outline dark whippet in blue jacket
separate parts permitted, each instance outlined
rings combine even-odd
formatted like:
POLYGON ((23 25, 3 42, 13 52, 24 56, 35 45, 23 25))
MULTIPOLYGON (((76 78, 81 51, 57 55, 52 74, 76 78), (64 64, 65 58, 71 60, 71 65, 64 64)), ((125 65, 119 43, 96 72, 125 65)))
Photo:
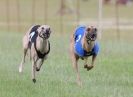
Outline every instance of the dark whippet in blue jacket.
POLYGON ((77 28, 73 34, 71 38, 70 49, 71 56, 73 67, 75 68, 77 75, 77 81, 78 85, 80 85, 81 87, 82 83, 80 79, 80 75, 78 69, 78 61, 80 58, 84 60, 85 60, 84 67, 85 69, 89 70, 93 68, 94 67, 94 63, 99 51, 99 45, 97 41, 96 42, 97 36, 97 29, 94 27, 93 26, 89 27, 84 26, 81 26, 77 27, 77 28), (92 56, 92 60, 91 64, 87 64, 87 61, 88 57, 89 57, 92 56))

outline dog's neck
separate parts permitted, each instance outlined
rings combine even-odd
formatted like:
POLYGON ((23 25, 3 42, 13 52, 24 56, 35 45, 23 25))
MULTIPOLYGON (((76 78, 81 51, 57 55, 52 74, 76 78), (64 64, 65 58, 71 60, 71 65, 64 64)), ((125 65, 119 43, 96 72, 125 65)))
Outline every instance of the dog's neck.
POLYGON ((41 52, 42 53, 46 53, 47 52, 49 48, 48 47, 48 39, 44 39, 38 36, 36 42, 37 42, 36 45, 37 50, 41 52))
POLYGON ((89 52, 92 51, 93 47, 94 47, 95 41, 90 41, 89 45, 87 42, 87 40, 85 36, 86 35, 84 35, 81 41, 82 43, 82 47, 83 47, 85 51, 89 52))

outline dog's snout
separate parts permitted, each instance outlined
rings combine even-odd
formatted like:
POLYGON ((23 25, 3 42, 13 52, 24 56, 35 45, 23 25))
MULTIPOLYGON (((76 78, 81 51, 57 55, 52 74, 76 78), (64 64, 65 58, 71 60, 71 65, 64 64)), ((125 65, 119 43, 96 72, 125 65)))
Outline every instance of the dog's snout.
POLYGON ((48 29, 46 29, 46 33, 49 34, 50 32, 50 28, 48 29))
POLYGON ((50 33, 49 32, 49 30, 46 30, 46 34, 50 33))
POLYGON ((43 33, 42 32, 42 36, 45 36, 47 34, 43 33))
POLYGON ((95 38, 96 36, 96 34, 92 34, 91 38, 95 38))

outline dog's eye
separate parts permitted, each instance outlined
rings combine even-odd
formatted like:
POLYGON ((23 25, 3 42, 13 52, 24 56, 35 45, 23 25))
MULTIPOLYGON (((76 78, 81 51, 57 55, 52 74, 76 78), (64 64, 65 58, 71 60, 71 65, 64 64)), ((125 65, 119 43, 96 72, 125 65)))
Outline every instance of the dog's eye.
POLYGON ((42 27, 42 30, 44 30, 44 27, 42 27))

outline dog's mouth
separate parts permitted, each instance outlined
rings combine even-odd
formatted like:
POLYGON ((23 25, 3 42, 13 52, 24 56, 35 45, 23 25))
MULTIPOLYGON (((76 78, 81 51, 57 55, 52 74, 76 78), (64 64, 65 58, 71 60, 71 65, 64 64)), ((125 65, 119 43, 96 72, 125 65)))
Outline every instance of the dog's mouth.
POLYGON ((40 37, 44 39, 48 39, 50 37, 50 33, 46 31, 47 32, 41 32, 43 33, 39 34, 40 37))
POLYGON ((47 32, 43 34, 44 38, 47 39, 50 37, 50 33, 47 33, 47 32))
POLYGON ((95 41, 97 37, 97 34, 95 33, 91 34, 88 34, 86 35, 87 43, 90 44, 90 42, 95 41))

